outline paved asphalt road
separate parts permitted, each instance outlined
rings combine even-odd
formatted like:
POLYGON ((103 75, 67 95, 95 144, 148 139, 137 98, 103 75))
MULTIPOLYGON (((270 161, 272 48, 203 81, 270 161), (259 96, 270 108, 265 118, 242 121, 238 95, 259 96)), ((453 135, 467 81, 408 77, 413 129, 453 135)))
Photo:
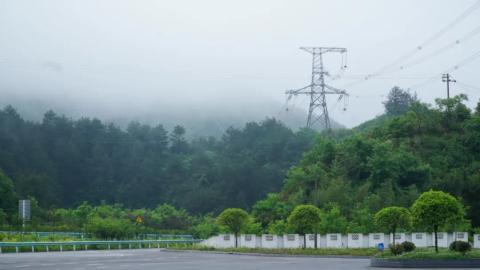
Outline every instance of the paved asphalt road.
POLYGON ((0 269, 16 270, 31 269, 39 270, 52 269, 65 270, 110 269, 133 269, 137 270, 150 269, 174 270, 187 269, 199 269, 214 270, 218 269, 237 270, 259 269, 274 270, 281 270, 285 269, 294 270, 313 269, 317 270, 338 269, 346 270, 367 269, 381 269, 369 267, 369 259, 339 258, 317 258, 295 257, 278 257, 220 254, 189 252, 172 252, 153 249, 144 249, 140 250, 85 251, 70 252, 28 253, 13 254, 15 253, 0 254, 0 269))

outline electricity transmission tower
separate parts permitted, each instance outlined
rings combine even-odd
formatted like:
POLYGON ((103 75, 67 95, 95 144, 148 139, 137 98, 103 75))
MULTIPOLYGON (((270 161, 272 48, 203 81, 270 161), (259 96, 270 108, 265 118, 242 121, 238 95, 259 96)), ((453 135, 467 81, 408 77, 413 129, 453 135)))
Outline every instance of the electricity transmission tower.
MULTIPOLYGON (((328 72, 324 69, 323 58, 323 54, 331 52, 343 54, 347 52, 346 48, 328 47, 301 47, 300 49, 312 54, 312 68, 311 83, 305 87, 295 90, 289 90, 285 92, 289 100, 293 96, 302 95, 306 95, 310 96, 310 101, 307 122, 307 127, 312 128, 315 123, 320 122, 326 130, 330 130, 331 128, 327 105, 326 96, 330 94, 333 95, 340 95, 338 100, 341 100, 344 96, 348 96, 347 91, 335 88, 325 83, 325 76, 330 76, 328 72), (320 114, 316 112, 320 110, 320 114)), ((344 65, 342 56, 342 69, 346 68, 346 64, 344 65)))

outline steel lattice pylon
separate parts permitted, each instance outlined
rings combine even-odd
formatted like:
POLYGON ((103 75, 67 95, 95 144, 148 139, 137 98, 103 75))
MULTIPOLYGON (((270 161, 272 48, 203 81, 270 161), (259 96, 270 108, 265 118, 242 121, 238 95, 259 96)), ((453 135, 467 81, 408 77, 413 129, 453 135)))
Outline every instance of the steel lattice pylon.
POLYGON ((324 68, 322 55, 329 52, 346 53, 346 48, 330 47, 301 47, 300 49, 312 54, 312 67, 311 84, 299 89, 286 91, 289 100, 292 96, 301 95, 309 95, 310 99, 309 110, 307 120, 307 127, 312 128, 315 123, 320 122, 322 123, 325 129, 330 130, 331 128, 326 99, 326 95, 331 94, 340 95, 339 100, 344 96, 349 96, 345 90, 338 89, 328 85, 325 82, 325 78, 328 74, 324 68), (316 114, 317 109, 321 111, 321 114, 316 114))

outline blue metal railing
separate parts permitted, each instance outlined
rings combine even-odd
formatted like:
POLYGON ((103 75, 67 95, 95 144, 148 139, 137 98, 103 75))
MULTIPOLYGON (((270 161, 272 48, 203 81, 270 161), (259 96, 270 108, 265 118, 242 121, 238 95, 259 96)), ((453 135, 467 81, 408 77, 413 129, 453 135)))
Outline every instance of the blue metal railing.
POLYGON ((127 246, 130 249, 135 246, 139 248, 153 248, 167 247, 171 244, 191 244, 198 243, 202 241, 201 239, 177 239, 175 240, 129 240, 107 241, 79 241, 57 242, 0 242, 0 253, 2 252, 2 248, 9 248, 13 247, 17 253, 20 251, 20 248, 24 248, 26 247, 31 248, 31 252, 35 252, 35 247, 45 247, 45 251, 49 252, 49 247, 58 246, 60 251, 63 251, 64 247, 68 246, 72 248, 73 252, 77 250, 77 247, 81 249, 88 250, 89 246, 99 248, 100 246, 104 246, 108 249, 116 248, 120 249, 127 246))

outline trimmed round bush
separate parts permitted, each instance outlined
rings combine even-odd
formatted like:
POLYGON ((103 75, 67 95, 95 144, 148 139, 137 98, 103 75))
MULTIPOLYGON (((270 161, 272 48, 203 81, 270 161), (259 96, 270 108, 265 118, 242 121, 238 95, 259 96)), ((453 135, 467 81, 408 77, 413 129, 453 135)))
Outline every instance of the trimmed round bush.
POLYGON ((404 252, 410 252, 414 250, 415 250, 416 247, 414 243, 407 241, 405 241, 401 243, 404 252))
POLYGON ((402 244, 396 244, 394 245, 389 245, 390 252, 394 255, 399 255, 403 253, 404 252, 404 248, 402 244))
POLYGON ((460 252, 458 253, 464 254, 472 249, 472 247, 470 243, 469 242, 461 241, 455 241, 451 243, 449 247, 450 250, 453 251, 460 252))

